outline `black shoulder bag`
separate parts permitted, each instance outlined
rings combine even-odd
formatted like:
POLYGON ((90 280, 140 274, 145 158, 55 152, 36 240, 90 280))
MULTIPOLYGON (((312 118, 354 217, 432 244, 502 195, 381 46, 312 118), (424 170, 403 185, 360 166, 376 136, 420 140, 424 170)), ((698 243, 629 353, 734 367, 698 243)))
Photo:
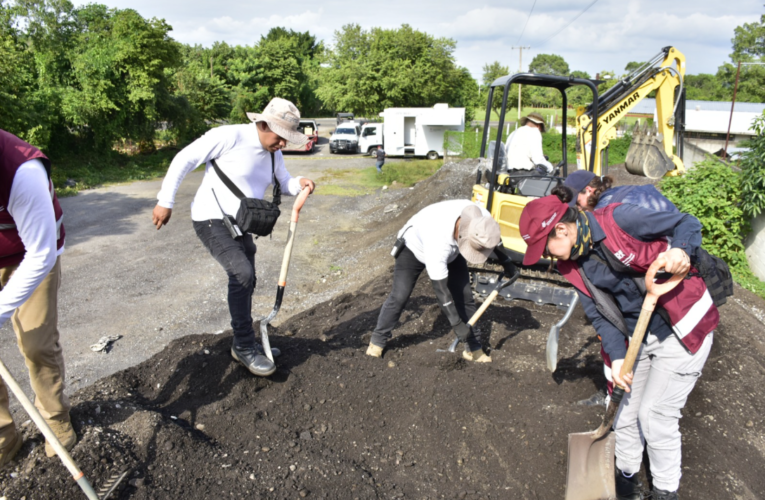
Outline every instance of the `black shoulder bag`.
POLYGON ((275 178, 274 153, 271 153, 272 178, 274 186, 273 191, 273 202, 259 199, 245 197, 241 190, 222 172, 213 158, 211 162, 217 174, 226 187, 239 199, 241 203, 236 215, 236 222, 241 231, 259 236, 266 236, 271 234, 280 214, 281 191, 280 182, 275 178))

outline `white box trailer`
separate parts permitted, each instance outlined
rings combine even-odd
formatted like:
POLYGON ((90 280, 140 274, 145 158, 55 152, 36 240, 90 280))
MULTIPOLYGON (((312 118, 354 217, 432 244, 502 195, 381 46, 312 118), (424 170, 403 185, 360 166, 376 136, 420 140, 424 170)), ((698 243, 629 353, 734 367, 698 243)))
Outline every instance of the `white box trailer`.
POLYGON ((454 131, 463 132, 465 125, 465 108, 449 108, 448 104, 437 104, 432 108, 387 108, 380 115, 383 119, 383 123, 367 123, 362 129, 359 145, 360 152, 369 153, 379 145, 383 146, 387 156, 418 156, 436 159, 444 156, 444 135, 446 131, 454 131))

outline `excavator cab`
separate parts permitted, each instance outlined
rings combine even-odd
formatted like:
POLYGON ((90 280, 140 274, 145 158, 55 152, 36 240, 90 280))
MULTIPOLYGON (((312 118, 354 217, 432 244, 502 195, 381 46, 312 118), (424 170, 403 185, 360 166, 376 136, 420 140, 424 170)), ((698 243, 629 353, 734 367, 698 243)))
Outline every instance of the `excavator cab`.
MULTIPOLYGON (((526 250, 526 245, 518 230, 520 215, 526 204, 533 199, 549 195, 553 188, 562 184, 568 172, 567 143, 567 100, 566 89, 581 85, 588 87, 592 92, 596 113, 598 104, 597 83, 587 79, 528 73, 520 73, 499 78, 492 83, 489 90, 488 101, 480 153, 483 168, 479 168, 475 185, 473 189, 473 201, 485 207, 499 223, 504 247, 512 252, 513 260, 520 263, 526 250), (535 171, 515 171, 505 161, 502 134, 505 122, 509 89, 512 84, 530 85, 554 88, 561 92, 563 114, 561 139, 562 159, 552 174, 542 174, 535 171), (489 143, 491 105, 494 93, 502 90, 502 106, 499 113, 499 121, 495 139, 489 143)), ((592 147, 592 154, 588 155, 592 160, 595 150, 593 140, 592 147)), ((594 162, 590 161, 589 168, 592 172, 594 162)), ((541 262, 544 266, 550 262, 541 262)))
MULTIPOLYGON (((481 161, 473 191, 472 200, 487 209, 499 224, 503 245, 516 263, 521 267, 521 279, 502 289, 499 293, 507 300, 521 299, 540 304, 551 304, 565 311, 563 318, 550 329, 547 346, 547 367, 552 371, 556 370, 558 339, 561 328, 569 319, 578 302, 578 296, 575 290, 554 271, 550 261, 543 260, 531 267, 520 266, 527 246, 518 229, 521 212, 528 202, 536 198, 549 195, 553 188, 563 183, 568 172, 567 143, 567 100, 566 89, 580 85, 588 87, 592 91, 595 114, 598 108, 598 96, 596 82, 586 79, 548 75, 522 73, 500 78, 493 82, 490 87, 480 153, 481 161), (507 107, 509 89, 512 84, 533 85, 558 89, 561 93, 563 115, 561 140, 562 160, 551 174, 542 174, 535 171, 514 171, 504 160, 502 135, 507 107), (494 93, 502 90, 502 103, 495 140, 488 143, 490 128, 490 116, 494 93)), ((486 275, 497 271, 492 269, 490 263, 482 269, 473 269, 473 280, 476 292, 485 297, 493 291, 494 281, 486 275)), ((595 142, 593 140, 590 158, 595 158, 595 142)), ((587 168, 592 172, 595 162, 590 161, 587 168)))

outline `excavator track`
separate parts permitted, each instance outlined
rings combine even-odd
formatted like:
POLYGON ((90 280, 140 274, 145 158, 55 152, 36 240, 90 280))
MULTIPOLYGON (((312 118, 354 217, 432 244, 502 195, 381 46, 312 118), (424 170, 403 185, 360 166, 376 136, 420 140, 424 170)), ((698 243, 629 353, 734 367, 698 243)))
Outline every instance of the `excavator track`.
MULTIPOLYGON (((576 291, 562 276, 557 273, 542 270, 521 268, 521 277, 514 283, 502 289, 499 295, 508 300, 526 300, 540 305, 547 304, 553 305, 561 309, 568 309, 576 300, 576 291)), ((502 272, 501 266, 490 264, 470 268, 475 292, 478 297, 485 297, 493 291, 496 281, 496 275, 502 272)))

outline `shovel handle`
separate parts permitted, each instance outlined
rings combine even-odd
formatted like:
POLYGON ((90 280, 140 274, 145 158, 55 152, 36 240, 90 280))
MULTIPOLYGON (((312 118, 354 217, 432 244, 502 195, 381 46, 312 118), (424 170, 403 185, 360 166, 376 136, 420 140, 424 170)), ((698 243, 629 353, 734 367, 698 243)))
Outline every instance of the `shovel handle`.
POLYGON ((493 290, 483 302, 481 306, 468 321, 468 325, 473 326, 486 310, 498 295, 501 290, 513 283, 518 279, 520 273, 516 272, 514 276, 503 282, 502 280, 505 274, 501 273, 497 279, 497 284, 493 290))
POLYGON ((14 378, 4 363, 0 359, 0 375, 2 379, 19 401, 24 409, 45 437, 82 490, 90 500, 100 500, 92 486, 66 449, 61 444, 57 437, 34 405, 29 399, 14 378))
POLYGON ((638 354, 646 331, 659 297, 667 293, 676 287, 684 278, 687 273, 672 275, 666 282, 659 284, 654 282, 656 273, 661 269, 665 267, 666 261, 663 257, 653 262, 646 273, 645 277, 647 293, 644 299, 639 318, 632 336, 630 340, 629 347, 621 368, 621 377, 631 372, 638 354))
POLYGON ((310 188, 304 187, 296 198, 293 206, 292 213, 291 222, 297 223, 298 221, 299 213, 311 192, 310 188))

